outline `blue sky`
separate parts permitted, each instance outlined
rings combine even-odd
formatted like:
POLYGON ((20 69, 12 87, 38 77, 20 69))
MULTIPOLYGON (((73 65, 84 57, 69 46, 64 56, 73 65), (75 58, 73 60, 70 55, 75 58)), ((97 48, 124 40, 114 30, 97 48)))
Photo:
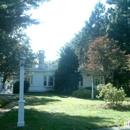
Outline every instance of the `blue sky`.
POLYGON ((46 61, 56 60, 58 57, 57 53, 61 47, 62 46, 67 42, 68 42, 73 38, 76 33, 78 33, 84 25, 84 22, 88 19, 90 15, 92 10, 93 10, 95 5, 99 0, 52 0, 50 2, 46 2, 41 5, 38 9, 34 10, 31 11, 32 15, 32 19, 33 18, 39 19, 41 23, 38 25, 33 25, 29 27, 28 28, 26 31, 31 40, 30 39, 31 46, 34 52, 38 52, 38 50, 43 50, 45 51, 46 61))

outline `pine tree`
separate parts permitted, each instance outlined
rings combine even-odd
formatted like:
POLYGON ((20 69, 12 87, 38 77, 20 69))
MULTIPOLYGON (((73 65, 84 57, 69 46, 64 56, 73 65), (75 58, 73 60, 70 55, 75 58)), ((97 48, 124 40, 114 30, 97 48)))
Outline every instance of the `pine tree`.
POLYGON ((95 7, 91 14, 91 15, 88 21, 85 22, 85 26, 83 28, 75 37, 71 42, 70 45, 71 43, 71 45, 74 49, 79 57, 80 63, 81 64, 87 61, 87 57, 86 53, 88 50, 89 43, 90 43, 96 39, 98 37, 100 37, 106 35, 106 29, 108 22, 108 15, 106 11, 106 9, 104 5, 102 3, 98 2, 95 7))
POLYGON ((130 54, 130 1, 128 0, 107 0, 107 3, 115 6, 114 8, 110 8, 109 10, 110 16, 110 22, 108 26, 107 33, 108 31, 108 37, 110 38, 118 41, 117 44, 123 51, 126 51, 126 54, 130 54))
POLYGON ((55 91, 59 93, 66 94, 70 94, 75 90, 76 90, 78 86, 79 80, 80 75, 78 71, 79 64, 78 63, 78 59, 74 52, 69 46, 66 46, 62 48, 60 53, 60 57, 58 65, 58 68, 55 75, 55 91))

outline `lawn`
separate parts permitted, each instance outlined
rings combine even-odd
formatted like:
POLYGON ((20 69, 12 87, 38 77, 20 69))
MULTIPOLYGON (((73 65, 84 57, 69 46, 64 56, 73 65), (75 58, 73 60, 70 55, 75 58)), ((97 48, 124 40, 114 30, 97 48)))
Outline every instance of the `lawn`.
POLYGON ((128 120, 130 119, 130 103, 128 102, 124 102, 124 106, 115 108, 107 108, 107 107, 103 101, 95 100, 87 100, 64 96, 60 96, 49 94, 42 94, 34 95, 30 94, 25 96, 26 103, 25 104, 25 127, 21 128, 17 126, 17 116, 18 110, 17 112, 18 107, 17 106, 12 110, 6 114, 3 118, 0 119, 0 130, 85 130, 89 129, 90 130, 96 128, 106 127, 113 126, 117 126, 117 122, 121 119, 128 120))
POLYGON ((5 96, 0 95, 0 108, 7 104, 7 102, 8 104, 10 100, 5 96))

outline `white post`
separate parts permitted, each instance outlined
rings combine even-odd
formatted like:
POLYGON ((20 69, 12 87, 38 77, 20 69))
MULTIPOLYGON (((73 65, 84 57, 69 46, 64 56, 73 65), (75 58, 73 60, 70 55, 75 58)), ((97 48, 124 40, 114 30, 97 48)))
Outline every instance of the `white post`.
POLYGON ((19 94, 20 92, 19 98, 18 105, 19 103, 18 116, 18 121, 17 126, 20 127, 25 125, 24 118, 24 102, 26 101, 23 100, 24 94, 24 65, 20 65, 20 89, 19 94))
POLYGON ((91 76, 92 85, 91 94, 91 98, 93 101, 94 97, 94 91, 93 80, 93 76, 91 76))

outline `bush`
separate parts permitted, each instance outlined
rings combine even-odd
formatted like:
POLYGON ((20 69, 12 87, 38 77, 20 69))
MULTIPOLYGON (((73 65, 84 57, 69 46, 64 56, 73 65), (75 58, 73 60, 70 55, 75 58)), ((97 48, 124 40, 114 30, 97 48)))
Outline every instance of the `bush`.
MULTIPOLYGON (((19 93, 19 83, 21 82, 18 81, 14 83, 13 92, 14 93, 19 93)), ((29 82, 25 80, 24 83, 24 93, 28 92, 30 84, 29 83, 29 82)))
POLYGON ((105 85, 102 84, 98 85, 97 90, 99 91, 99 95, 96 97, 100 98, 104 98, 102 99, 106 102, 112 103, 110 104, 116 105, 123 102, 125 99, 126 95, 123 89, 124 88, 117 89, 117 88, 112 85, 114 84, 109 83, 105 85))
MULTIPOLYGON (((77 90, 72 93, 72 96, 78 98, 91 99, 91 90, 86 88, 85 89, 81 89, 77 90)), ((94 97, 96 97, 97 92, 98 91, 94 90, 94 97)))

